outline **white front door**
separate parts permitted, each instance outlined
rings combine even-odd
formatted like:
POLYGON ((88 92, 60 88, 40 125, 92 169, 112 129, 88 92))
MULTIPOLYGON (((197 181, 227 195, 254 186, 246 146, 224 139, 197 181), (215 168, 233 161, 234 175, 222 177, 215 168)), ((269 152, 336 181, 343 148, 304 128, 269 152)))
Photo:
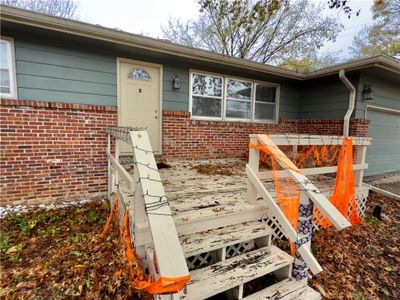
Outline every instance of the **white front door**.
MULTIPOLYGON (((161 67, 144 63, 125 60, 119 60, 119 97, 118 118, 119 126, 128 127, 146 127, 150 140, 153 151, 161 153, 161 133, 160 110, 160 73, 161 67)), ((129 152, 133 152, 126 143, 120 143, 120 153, 129 152)))

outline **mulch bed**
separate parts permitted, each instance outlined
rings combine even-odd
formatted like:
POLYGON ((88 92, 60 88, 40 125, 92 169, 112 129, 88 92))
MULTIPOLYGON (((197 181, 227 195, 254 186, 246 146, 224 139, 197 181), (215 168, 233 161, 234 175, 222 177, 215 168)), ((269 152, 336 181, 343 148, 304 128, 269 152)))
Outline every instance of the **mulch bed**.
MULTIPOLYGON (((124 254, 120 250, 118 229, 113 227, 104 240, 98 239, 109 211, 107 202, 94 201, 81 206, 73 206, 62 209, 52 210, 37 209, 20 215, 12 214, 1 220, 0 255, 1 263, 0 298, 17 299, 72 299, 76 298, 93 299, 143 299, 149 297, 139 293, 130 287, 125 268, 124 254)), ((372 192, 369 198, 369 208, 364 224, 338 232, 332 229, 322 230, 314 235, 313 250, 324 271, 310 280, 311 286, 323 294, 325 299, 354 299, 358 300, 375 299, 400 299, 400 207, 399 202, 372 192), (379 204, 386 216, 382 222, 371 216, 372 208, 379 204)))

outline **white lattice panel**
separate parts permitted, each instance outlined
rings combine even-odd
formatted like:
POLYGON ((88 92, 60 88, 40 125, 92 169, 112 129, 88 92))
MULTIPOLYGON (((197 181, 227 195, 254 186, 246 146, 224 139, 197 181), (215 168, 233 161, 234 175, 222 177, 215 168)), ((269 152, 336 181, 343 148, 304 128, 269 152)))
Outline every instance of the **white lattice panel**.
MULTIPOLYGON (((282 232, 281 227, 279 223, 276 219, 276 218, 265 215, 267 216, 263 217, 261 221, 267 225, 272 229, 273 237, 275 239, 280 239, 284 237, 284 235, 282 232)), ((364 218, 367 205, 367 196, 369 196, 365 193, 357 193, 356 204, 357 202, 357 209, 360 217, 364 218)), ((313 229, 315 230, 319 230, 320 226, 316 224, 318 220, 314 220, 313 229)), ((351 213, 352 206, 350 205, 349 209, 349 213, 351 213)))
POLYGON ((251 241, 239 243, 234 245, 228 246, 226 249, 226 258, 230 258, 235 256, 243 254, 252 250, 255 248, 254 241, 255 240, 251 240, 251 241))
POLYGON ((210 252, 207 252, 189 257, 186 260, 189 270, 194 270, 203 267, 207 266, 212 262, 213 258, 210 252))
POLYGON ((273 237, 275 239, 280 239, 284 237, 284 235, 282 231, 282 228, 278 221, 275 217, 271 216, 265 215, 262 219, 261 221, 271 228, 273 237))
POLYGON ((356 200, 357 205, 357 209, 360 216, 360 217, 364 218, 365 217, 365 213, 367 206, 367 201, 368 199, 366 195, 362 194, 358 194, 357 197, 357 202, 356 200))

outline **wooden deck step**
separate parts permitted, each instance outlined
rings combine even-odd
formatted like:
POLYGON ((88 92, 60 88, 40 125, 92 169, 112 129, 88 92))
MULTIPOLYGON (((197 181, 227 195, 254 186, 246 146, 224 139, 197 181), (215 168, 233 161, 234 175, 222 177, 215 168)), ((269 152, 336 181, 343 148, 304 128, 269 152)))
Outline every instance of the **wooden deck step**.
POLYGON ((254 279, 284 268, 289 268, 293 261, 292 257, 275 246, 270 245, 217 263, 205 268, 191 271, 192 279, 187 287, 187 293, 183 299, 191 300, 204 299, 239 286, 254 279))
POLYGON ((306 300, 317 300, 321 299, 321 295, 310 287, 303 283, 292 278, 288 279, 285 279, 280 282, 275 284, 249 296, 242 299, 243 300, 306 300))
POLYGON ((219 249, 239 243, 248 241, 263 237, 268 238, 272 233, 271 229, 263 223, 256 221, 251 221, 209 230, 188 234, 184 234, 179 236, 182 247, 186 257, 197 255, 202 253, 219 249))

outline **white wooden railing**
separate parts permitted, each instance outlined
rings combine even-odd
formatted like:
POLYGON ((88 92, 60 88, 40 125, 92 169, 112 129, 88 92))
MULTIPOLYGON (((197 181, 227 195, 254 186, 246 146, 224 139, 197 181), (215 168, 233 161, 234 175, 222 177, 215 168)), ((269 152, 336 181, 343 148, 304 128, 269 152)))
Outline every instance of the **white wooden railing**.
MULTIPOLYGON (((323 145, 341 145, 343 140, 343 136, 308 135, 285 134, 268 135, 277 146, 292 146, 295 153, 297 152, 297 146, 316 145, 314 146, 323 145)), ((362 185, 364 170, 369 168, 366 162, 366 147, 372 144, 372 138, 366 137, 352 137, 352 141, 355 148, 356 155, 353 166, 356 186, 360 186, 362 185)), ((337 166, 330 166, 328 167, 320 167, 300 169, 304 175, 316 175, 321 174, 336 173, 337 169, 337 166)), ((272 174, 269 170, 258 174, 261 179, 266 179, 271 178, 272 174)), ((257 141, 256 135, 250 135, 250 142, 252 143, 257 141)))
MULTIPOLYGON (((301 280, 307 280, 307 267, 314 274, 321 272, 322 268, 312 254, 310 249, 311 241, 311 234, 306 234, 300 229, 296 231, 285 216, 274 199, 265 187, 261 180, 272 178, 272 171, 264 171, 260 172, 259 168, 260 150, 253 147, 249 149, 249 161, 246 167, 246 172, 248 179, 248 200, 252 203, 256 202, 259 194, 266 201, 271 212, 271 217, 277 220, 284 236, 293 242, 297 243, 296 250, 299 255, 296 259, 295 264, 295 272, 297 267, 302 271, 301 280)), ((294 172, 281 163, 282 172, 286 172, 300 188, 300 205, 309 209, 308 215, 299 215, 299 221, 307 221, 310 226, 312 225, 312 207, 315 205, 332 223, 339 231, 352 225, 349 222, 318 189, 305 175, 311 175, 333 173, 337 171, 337 166, 301 169, 302 173, 294 172)), ((293 146, 295 153, 298 145, 338 145, 342 144, 343 137, 335 136, 299 135, 269 135, 270 139, 278 146, 293 146)), ((365 163, 366 147, 372 143, 372 138, 367 138, 353 137, 353 144, 356 148, 357 154, 354 165, 356 186, 362 186, 363 171, 369 166, 365 163)), ((256 145, 260 145, 258 135, 250 135, 250 143, 256 145)))
MULTIPOLYGON (((178 278, 188 276, 189 272, 179 239, 172 215, 157 167, 147 132, 142 130, 118 127, 118 128, 107 128, 108 138, 108 146, 107 150, 108 164, 109 195, 110 201, 112 193, 121 193, 121 181, 124 180, 127 184, 123 186, 128 189, 127 197, 119 197, 124 202, 122 206, 129 210, 131 234, 135 248, 135 252, 143 262, 147 262, 146 266, 156 281, 159 277, 178 278), (134 165, 133 176, 119 163, 119 145, 122 141, 132 146, 133 167, 134 165), (147 226, 149 228, 148 235, 145 240, 150 242, 145 244, 137 239, 139 235, 135 232, 137 227, 147 226), (116 139, 114 157, 111 153, 111 137, 116 139), (133 203, 128 203, 130 198, 133 203)), ((156 299, 175 299, 176 295, 158 295, 156 299)))

